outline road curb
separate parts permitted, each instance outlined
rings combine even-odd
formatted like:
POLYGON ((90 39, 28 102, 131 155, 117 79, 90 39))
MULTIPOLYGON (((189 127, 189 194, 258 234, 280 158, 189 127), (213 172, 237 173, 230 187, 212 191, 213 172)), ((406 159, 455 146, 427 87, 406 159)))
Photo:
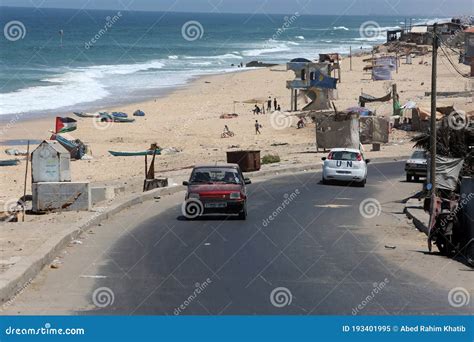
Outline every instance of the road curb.
MULTIPOLYGON (((60 250, 64 249, 67 245, 77 238, 87 229, 92 226, 100 224, 101 222, 126 209, 152 199, 157 196, 165 196, 174 194, 187 189, 181 185, 164 188, 159 188, 143 193, 130 195, 123 199, 117 203, 113 203, 104 209, 97 208, 93 214, 79 221, 73 225, 64 225, 64 232, 59 236, 53 236, 40 246, 34 255, 27 256, 21 260, 10 269, 4 272, 0 277, 0 304, 4 304, 13 298, 26 287, 28 286, 44 267, 52 262, 60 250)), ((267 170, 245 173, 250 177, 261 178, 273 176, 280 176, 293 173, 308 171, 313 171, 321 168, 322 162, 317 163, 286 167, 276 168, 272 170, 267 170)), ((404 156, 395 158, 381 158, 373 159, 373 163, 394 162, 407 157, 404 156)))
POLYGON ((428 236, 429 231, 428 228, 428 222, 425 223, 426 217, 425 219, 420 216, 426 215, 424 211, 422 206, 417 199, 409 199, 406 204, 404 211, 406 215, 409 219, 412 219, 413 223, 417 229, 424 233, 428 236))
POLYGON ((128 196, 126 199, 118 203, 114 203, 108 207, 103 211, 99 209, 90 216, 79 221, 74 225, 64 226, 65 228, 61 235, 57 235, 50 238, 38 248, 35 254, 25 257, 16 264, 10 269, 4 272, 0 277, 0 303, 4 304, 14 297, 31 283, 31 282, 44 267, 52 262, 60 250, 64 249, 67 245, 80 236, 85 230, 94 225, 96 225, 125 209, 152 199, 157 196, 161 196, 170 195, 185 190, 185 186, 174 186, 167 188, 160 188, 152 190, 148 192, 128 196))

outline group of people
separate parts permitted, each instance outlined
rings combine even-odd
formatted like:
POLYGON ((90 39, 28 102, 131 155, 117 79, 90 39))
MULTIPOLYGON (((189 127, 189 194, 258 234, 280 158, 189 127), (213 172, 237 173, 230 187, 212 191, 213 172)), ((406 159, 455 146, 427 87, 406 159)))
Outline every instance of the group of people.
MULTIPOLYGON (((254 115, 265 114, 265 106, 263 105, 261 109, 256 103, 255 106, 253 110, 254 115)), ((273 101, 273 107, 274 111, 281 111, 281 107, 278 103, 276 98, 274 98, 273 101)), ((271 111, 272 109, 272 100, 270 96, 269 99, 267 101, 267 111, 271 111)))

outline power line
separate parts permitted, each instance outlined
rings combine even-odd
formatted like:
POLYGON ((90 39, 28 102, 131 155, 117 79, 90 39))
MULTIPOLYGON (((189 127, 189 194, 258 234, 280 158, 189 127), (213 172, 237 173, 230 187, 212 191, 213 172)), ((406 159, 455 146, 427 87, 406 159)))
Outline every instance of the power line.
POLYGON ((444 55, 448 61, 449 63, 458 74, 464 78, 469 78, 468 74, 464 74, 463 72, 459 70, 455 63, 453 62, 448 54, 440 44, 440 48, 444 55))

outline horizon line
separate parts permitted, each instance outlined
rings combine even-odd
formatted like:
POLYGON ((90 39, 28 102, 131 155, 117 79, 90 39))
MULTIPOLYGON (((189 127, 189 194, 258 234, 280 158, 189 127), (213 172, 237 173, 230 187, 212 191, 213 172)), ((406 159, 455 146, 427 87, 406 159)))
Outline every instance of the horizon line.
MULTIPOLYGON (((291 15, 291 13, 260 13, 238 12, 215 12, 197 11, 193 12, 181 11, 173 11, 157 10, 149 9, 151 10, 139 9, 126 9, 110 8, 106 9, 100 8, 101 9, 81 8, 60 7, 22 6, 17 6, 1 5, 0 3, 0 8, 36 9, 68 10, 98 11, 116 11, 139 12, 173 13, 184 14, 215 14, 250 15, 291 15)), ((380 14, 376 13, 364 14, 345 14, 341 15, 337 13, 315 14, 301 14, 300 12, 300 16, 332 16, 339 15, 344 17, 351 16, 356 16, 367 17, 375 15, 379 16, 394 17, 402 17, 407 18, 415 16, 418 17, 434 18, 439 16, 426 16, 420 13, 395 15, 391 14, 380 14)), ((454 18, 453 17, 461 16, 463 15, 446 15, 446 19, 448 17, 454 18)), ((299 13, 298 10, 292 14, 299 13)))

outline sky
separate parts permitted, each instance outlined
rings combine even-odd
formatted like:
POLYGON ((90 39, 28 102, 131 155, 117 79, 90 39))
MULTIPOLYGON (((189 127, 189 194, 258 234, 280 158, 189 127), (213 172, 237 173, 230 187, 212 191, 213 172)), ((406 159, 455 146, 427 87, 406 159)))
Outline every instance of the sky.
POLYGON ((325 14, 368 15, 372 14, 383 15, 418 15, 434 17, 442 17, 458 15, 474 15, 474 0, 325 0, 198 0, 0 0, 0 6, 9 6, 51 8, 65 8, 102 9, 158 11, 236 13, 291 14, 297 12, 301 14, 325 14))

